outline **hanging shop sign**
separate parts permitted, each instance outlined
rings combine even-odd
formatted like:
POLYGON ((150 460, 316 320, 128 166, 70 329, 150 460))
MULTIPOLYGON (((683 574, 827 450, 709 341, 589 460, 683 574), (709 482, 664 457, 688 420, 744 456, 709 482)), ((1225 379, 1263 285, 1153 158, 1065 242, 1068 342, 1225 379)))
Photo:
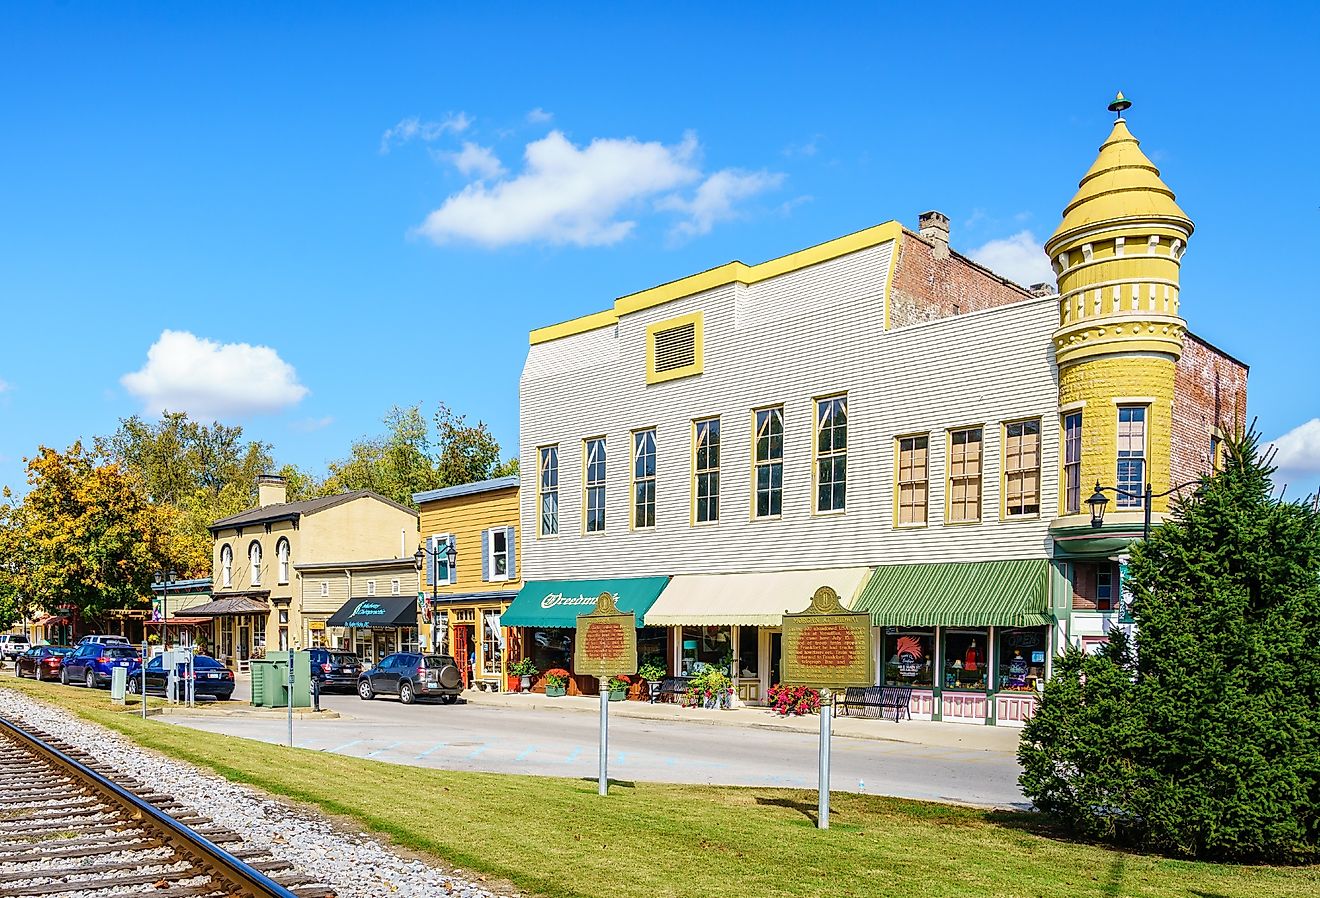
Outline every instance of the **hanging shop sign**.
POLYGON ((810 608, 800 613, 785 613, 783 620, 783 682, 795 685, 804 685, 822 689, 840 690, 850 686, 869 686, 874 684, 874 659, 871 640, 871 616, 865 612, 851 612, 843 607, 836 592, 827 585, 814 592, 810 608))
POLYGON ((606 680, 614 676, 630 676, 636 673, 638 667, 635 612, 618 612, 614 596, 608 592, 602 592, 596 600, 595 609, 590 613, 577 616, 574 661, 574 674, 593 676, 606 680))

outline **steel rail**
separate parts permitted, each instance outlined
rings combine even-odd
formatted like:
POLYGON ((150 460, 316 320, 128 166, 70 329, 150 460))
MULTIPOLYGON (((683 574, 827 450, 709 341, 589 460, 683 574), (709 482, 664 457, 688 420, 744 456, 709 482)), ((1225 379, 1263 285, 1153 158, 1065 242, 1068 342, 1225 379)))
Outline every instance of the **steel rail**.
POLYGON ((239 859, 188 826, 174 819, 151 804, 4 717, 0 717, 0 732, 9 734, 36 754, 68 772, 74 779, 83 781, 131 815, 141 818, 147 824, 163 832, 167 841, 183 852, 194 857, 207 872, 219 880, 217 888, 245 898, 300 898, 295 893, 239 859))

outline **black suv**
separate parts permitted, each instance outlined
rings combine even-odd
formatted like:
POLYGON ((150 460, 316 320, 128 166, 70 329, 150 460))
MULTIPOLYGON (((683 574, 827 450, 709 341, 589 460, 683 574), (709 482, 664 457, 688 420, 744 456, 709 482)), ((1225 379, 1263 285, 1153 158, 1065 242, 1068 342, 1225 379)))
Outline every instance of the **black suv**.
POLYGON ((323 692, 342 689, 347 692, 352 692, 356 686, 358 676, 362 669, 362 662, 356 654, 350 652, 323 648, 309 649, 312 674, 323 692))
POLYGON ((361 699, 368 700, 380 695, 397 695, 402 703, 411 704, 419 697, 437 696, 446 704, 454 704, 462 690, 462 679, 454 658, 450 656, 404 652, 388 655, 375 666, 361 673, 357 681, 357 690, 361 699))

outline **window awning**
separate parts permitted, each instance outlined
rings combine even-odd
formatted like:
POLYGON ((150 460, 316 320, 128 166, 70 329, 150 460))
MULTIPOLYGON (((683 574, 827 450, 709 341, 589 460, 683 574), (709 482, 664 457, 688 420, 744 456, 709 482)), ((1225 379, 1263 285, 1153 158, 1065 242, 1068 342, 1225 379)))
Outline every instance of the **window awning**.
POLYGON ((593 611, 597 599, 602 592, 609 592, 614 596, 617 608, 624 612, 635 612, 638 627, 643 626, 643 619, 669 581, 669 577, 648 577, 589 580, 531 581, 524 585, 501 619, 502 626, 509 627, 571 628, 576 626, 576 617, 593 611))
POLYGON ((887 565, 876 568, 852 609, 869 612, 876 626, 998 626, 1021 627, 1052 624, 1048 598, 1048 559, 1005 561, 887 565))
POLYGON ((271 609, 265 603, 245 596, 236 596, 214 599, 203 604, 193 606, 185 609, 190 616, 199 616, 214 617, 235 615, 268 614, 271 609))
POLYGON ((358 598, 351 599, 328 619, 327 626, 332 627, 365 628, 378 627, 382 628, 413 627, 417 626, 416 598, 408 597, 381 597, 364 599, 358 598))
POLYGON ((807 609, 816 590, 823 586, 832 586, 846 608, 850 605, 872 569, 865 567, 755 573, 675 576, 645 617, 646 625, 669 626, 780 626, 785 611, 796 613, 807 609))

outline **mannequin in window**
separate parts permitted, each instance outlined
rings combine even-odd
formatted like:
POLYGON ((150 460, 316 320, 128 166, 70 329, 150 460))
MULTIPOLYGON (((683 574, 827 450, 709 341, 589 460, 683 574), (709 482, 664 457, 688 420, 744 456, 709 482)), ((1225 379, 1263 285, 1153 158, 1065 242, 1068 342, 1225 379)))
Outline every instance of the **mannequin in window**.
POLYGON ((984 664, 984 656, 975 639, 973 639, 970 644, 965 653, 963 661, 963 670, 969 672, 975 672, 984 664))

